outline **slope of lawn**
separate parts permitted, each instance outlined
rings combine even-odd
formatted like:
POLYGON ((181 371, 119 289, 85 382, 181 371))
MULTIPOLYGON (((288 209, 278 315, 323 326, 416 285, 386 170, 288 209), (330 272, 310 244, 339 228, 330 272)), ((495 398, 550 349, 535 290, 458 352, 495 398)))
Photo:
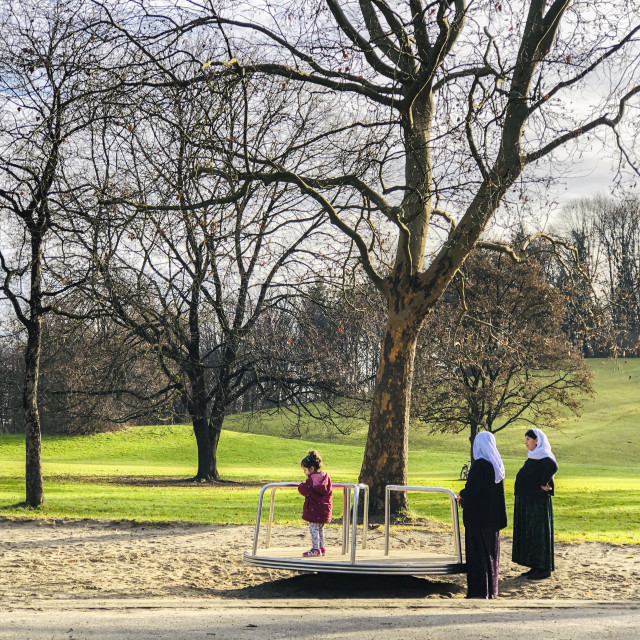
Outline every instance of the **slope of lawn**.
MULTIPOLYGON (((118 432, 81 437, 51 436, 43 437, 43 467, 45 479, 45 506, 37 510, 27 510, 20 504, 24 499, 24 436, 0 435, 0 516, 23 517, 129 519, 139 521, 183 521, 249 524, 254 523, 259 486, 271 481, 301 481, 299 462, 308 448, 315 447, 321 451, 334 482, 355 482, 360 468, 365 426, 356 424, 350 434, 338 437, 330 430, 319 429, 316 438, 297 439, 277 437, 294 429, 279 416, 262 416, 259 422, 242 416, 230 416, 219 447, 220 473, 231 483, 214 486, 189 484, 183 481, 195 474, 196 443, 189 426, 157 426, 129 428, 118 432)), ((586 400, 581 418, 566 418, 547 431, 559 462, 554 503, 557 537, 562 540, 595 540, 640 544, 640 444, 638 420, 640 412, 640 361, 612 361, 593 360, 591 364, 596 372, 596 396, 586 400)), ((409 479, 410 485, 443 486, 458 492, 463 483, 458 478, 461 465, 468 459, 468 434, 431 435, 424 429, 412 430, 409 479)), ((497 434, 507 471, 506 487, 510 511, 514 475, 524 460, 523 434, 527 427, 515 427, 497 434)), ((412 512, 445 522, 449 519, 447 502, 436 496, 410 495, 412 512)), ((300 523, 301 499, 294 490, 285 490, 277 496, 276 521, 284 523, 300 523)), ((341 499, 336 499, 336 517, 341 517, 341 499)))

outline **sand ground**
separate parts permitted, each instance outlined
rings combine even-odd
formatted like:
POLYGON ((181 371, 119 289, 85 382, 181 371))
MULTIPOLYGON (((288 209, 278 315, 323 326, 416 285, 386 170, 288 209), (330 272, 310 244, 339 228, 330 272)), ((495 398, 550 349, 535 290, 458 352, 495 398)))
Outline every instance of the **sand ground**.
MULTIPOLYGON (((0 519, 0 601, 7 607, 20 608, 58 600, 123 599, 264 599, 285 598, 300 601, 321 598, 349 599, 365 597, 391 601, 397 598, 416 601, 465 598, 465 575, 422 577, 386 577, 304 574, 252 567, 243 562, 243 551, 251 549, 254 529, 249 526, 174 524, 166 525, 138 525, 127 522, 85 520, 75 521, 33 521, 0 519)), ((633 545, 614 546, 600 543, 556 544, 556 570, 551 579, 535 582, 519 577, 524 569, 510 561, 511 540, 503 536, 501 565, 500 600, 547 600, 618 601, 640 600, 640 547, 633 545)), ((428 544, 443 550, 450 538, 435 532, 407 530, 395 533, 393 545, 401 548, 428 544)), ((308 531, 301 527, 274 528, 273 544, 299 547, 300 552, 308 546, 308 531)), ((327 552, 339 554, 338 539, 340 528, 331 527, 327 552)), ((369 544, 374 547, 383 541, 382 528, 369 530, 369 544)))

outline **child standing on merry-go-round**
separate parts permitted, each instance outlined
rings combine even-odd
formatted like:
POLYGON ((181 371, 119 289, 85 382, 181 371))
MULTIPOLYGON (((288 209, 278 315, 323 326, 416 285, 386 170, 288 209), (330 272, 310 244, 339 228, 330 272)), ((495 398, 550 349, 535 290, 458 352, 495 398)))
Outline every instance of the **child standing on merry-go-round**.
POLYGON ((298 490, 305 498, 302 519, 309 523, 312 545, 311 549, 301 554, 305 557, 325 555, 325 546, 324 525, 332 520, 332 485, 330 476, 325 472, 321 471, 322 459, 319 453, 315 450, 310 450, 300 463, 307 479, 298 485, 298 490))

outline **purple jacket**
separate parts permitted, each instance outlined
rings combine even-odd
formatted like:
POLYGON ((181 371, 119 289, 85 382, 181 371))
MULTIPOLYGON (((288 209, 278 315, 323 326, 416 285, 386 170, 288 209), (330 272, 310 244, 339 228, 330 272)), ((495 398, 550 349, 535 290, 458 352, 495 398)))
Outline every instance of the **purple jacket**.
POLYGON ((332 485, 331 480, 328 474, 324 472, 315 472, 308 477, 305 482, 300 483, 298 487, 299 493, 305 496, 302 519, 308 522, 319 523, 330 523, 332 515, 332 485))

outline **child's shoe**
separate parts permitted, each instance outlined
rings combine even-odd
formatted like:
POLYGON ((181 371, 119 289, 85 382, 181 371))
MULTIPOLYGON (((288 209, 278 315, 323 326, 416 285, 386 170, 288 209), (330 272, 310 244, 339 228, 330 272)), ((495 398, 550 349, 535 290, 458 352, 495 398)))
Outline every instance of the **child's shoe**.
POLYGON ((308 551, 304 552, 303 552, 302 556, 305 557, 320 556, 322 552, 318 549, 313 548, 308 551))
POLYGON ((321 555, 324 556, 325 554, 325 550, 324 548, 320 548, 319 550, 321 555))

